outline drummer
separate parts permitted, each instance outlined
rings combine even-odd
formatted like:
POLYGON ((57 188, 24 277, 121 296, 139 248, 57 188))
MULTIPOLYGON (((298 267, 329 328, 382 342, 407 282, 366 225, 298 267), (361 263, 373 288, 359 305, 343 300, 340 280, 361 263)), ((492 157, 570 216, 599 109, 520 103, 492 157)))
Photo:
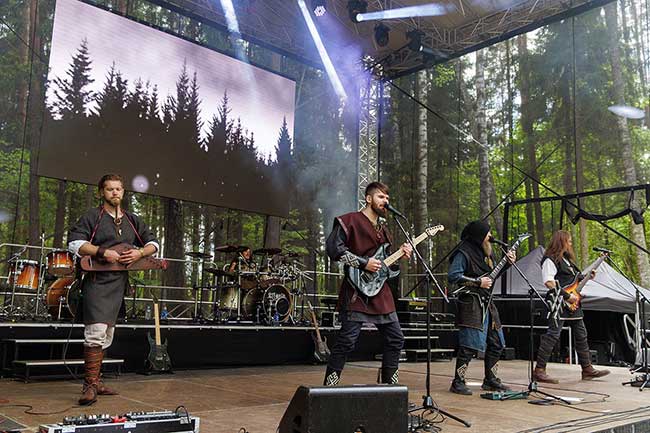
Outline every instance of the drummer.
POLYGON ((256 266, 252 258, 252 252, 251 247, 245 246, 243 251, 239 252, 237 256, 233 257, 229 267, 228 271, 232 273, 238 270, 237 267, 239 261, 241 260, 241 266, 240 271, 256 271, 256 266))

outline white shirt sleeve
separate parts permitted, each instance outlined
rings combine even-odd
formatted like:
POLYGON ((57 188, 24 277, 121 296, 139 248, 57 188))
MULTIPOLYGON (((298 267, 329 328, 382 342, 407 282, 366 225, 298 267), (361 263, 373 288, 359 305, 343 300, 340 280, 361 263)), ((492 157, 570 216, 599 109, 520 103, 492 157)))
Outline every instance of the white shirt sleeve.
POLYGON ((555 276, 557 273, 557 268, 552 259, 545 259, 542 265, 542 280, 545 284, 549 281, 555 282, 555 276))
POLYGON ((150 241, 145 244, 145 246, 149 245, 153 245, 156 249, 156 250, 153 255, 154 256, 156 256, 160 250, 160 247, 158 243, 154 241, 150 241))
POLYGON ((89 241, 83 240, 77 240, 73 241, 68 242, 68 251, 77 257, 80 257, 79 252, 79 250, 83 244, 84 244, 89 241))

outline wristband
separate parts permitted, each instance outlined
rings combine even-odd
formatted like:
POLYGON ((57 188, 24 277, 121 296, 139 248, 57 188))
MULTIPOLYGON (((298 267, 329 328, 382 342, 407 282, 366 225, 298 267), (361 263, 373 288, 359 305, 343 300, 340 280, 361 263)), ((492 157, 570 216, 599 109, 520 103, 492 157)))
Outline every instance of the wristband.
POLYGON ((104 258, 105 252, 106 252, 106 248, 100 246, 97 250, 96 256, 100 258, 104 258))

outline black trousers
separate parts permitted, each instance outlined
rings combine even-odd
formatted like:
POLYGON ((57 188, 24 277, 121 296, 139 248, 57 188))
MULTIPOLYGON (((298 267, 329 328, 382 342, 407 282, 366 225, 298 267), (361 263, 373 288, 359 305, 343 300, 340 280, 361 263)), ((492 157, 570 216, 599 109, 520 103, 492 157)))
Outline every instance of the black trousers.
MULTIPOLYGON (((497 378, 495 367, 500 359, 503 348, 498 331, 491 327, 488 327, 486 346, 484 361, 484 377, 489 380, 497 378)), ((479 351, 465 346, 459 346, 456 365, 455 380, 464 381, 465 372, 472 358, 476 356, 479 351)))
POLYGON ((537 356, 537 368, 545 368, 548 360, 556 343, 559 340, 562 328, 565 324, 569 325, 572 329, 574 337, 576 350, 578 354, 578 359, 581 366, 585 367, 592 364, 587 340, 587 332, 583 318, 571 320, 557 320, 557 324, 554 320, 549 321, 549 326, 545 335, 540 337, 540 344, 537 356))
MULTIPOLYGON (((363 322, 344 320, 340 330, 335 344, 332 349, 327 368, 338 372, 342 371, 348 356, 354 349, 359 338, 363 322)), ((398 369, 399 358, 400 352, 404 344, 404 337, 398 321, 388 323, 375 325, 383 336, 383 346, 382 369, 398 369)))

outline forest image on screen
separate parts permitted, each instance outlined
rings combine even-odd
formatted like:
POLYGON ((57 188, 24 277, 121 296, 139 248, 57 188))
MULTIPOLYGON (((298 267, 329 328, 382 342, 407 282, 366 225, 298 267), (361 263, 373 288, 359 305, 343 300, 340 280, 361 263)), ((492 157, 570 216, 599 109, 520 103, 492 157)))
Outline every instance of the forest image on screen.
POLYGON ((128 189, 166 197, 285 217, 288 212, 286 176, 293 142, 295 82, 286 78, 193 43, 76 0, 57 0, 46 96, 45 120, 38 160, 38 175, 94 184, 102 174, 112 172, 124 175, 128 189))

